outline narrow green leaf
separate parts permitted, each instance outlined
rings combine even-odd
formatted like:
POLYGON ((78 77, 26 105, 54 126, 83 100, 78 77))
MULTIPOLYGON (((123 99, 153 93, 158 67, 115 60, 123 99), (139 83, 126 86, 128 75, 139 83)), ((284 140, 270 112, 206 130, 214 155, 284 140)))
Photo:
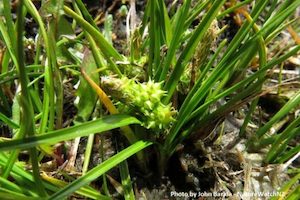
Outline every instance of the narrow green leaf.
POLYGON ((122 57, 117 51, 104 37, 101 33, 90 24, 86 21, 84 19, 69 8, 66 6, 64 6, 64 10, 66 14, 67 14, 73 18, 93 37, 97 44, 100 48, 107 59, 111 57, 115 58, 117 60, 122 60, 122 57))
POLYGON ((212 22, 215 18, 219 10, 225 2, 225 0, 221 0, 219 1, 215 1, 198 26, 191 37, 187 44, 185 48, 178 59, 173 71, 170 76, 164 87, 165 90, 168 91, 166 98, 164 100, 165 104, 169 102, 176 88, 178 82, 182 73, 184 70, 184 66, 187 60, 189 60, 198 44, 203 38, 204 35, 207 30, 212 22))
POLYGON ((0 193, 1 199, 6 200, 38 200, 42 198, 39 197, 28 197, 22 194, 15 192, 2 188, 0 188, 0 193))
POLYGON ((180 39, 184 31, 184 28, 183 28, 186 17, 187 17, 191 1, 189 0, 187 2, 186 0, 183 6, 182 6, 178 12, 179 18, 178 16, 178 21, 176 21, 176 23, 174 27, 174 32, 177 33, 173 36, 171 41, 170 42, 169 48, 167 54, 165 58, 165 60, 162 60, 161 67, 161 69, 159 68, 156 75, 158 80, 161 81, 165 80, 167 73, 170 68, 171 63, 175 56, 177 48, 178 48, 180 39))
POLYGON ((15 149, 21 149, 35 147, 39 145, 46 144, 48 145, 67 140, 73 139, 77 137, 88 136, 89 134, 93 134, 113 129, 125 126, 131 124, 138 124, 140 123, 136 118, 125 115, 110 115, 97 120, 91 121, 75 126, 58 130, 35 136, 28 137, 26 138, 8 141, 0 143, 0 151, 3 151, 15 149))
POLYGON ((124 199, 127 200, 135 200, 134 191, 133 193, 132 183, 128 167, 128 164, 126 160, 119 164, 119 169, 122 183, 124 194, 124 199))
POLYGON ((299 117, 294 120, 288 126, 283 132, 279 134, 279 136, 276 140, 272 145, 271 148, 268 153, 265 160, 266 160, 267 163, 272 162, 277 156, 278 158, 278 154, 282 153, 282 152, 285 148, 287 145, 289 140, 287 140, 292 134, 293 136, 293 132, 298 131, 300 130, 298 127, 296 130, 292 130, 295 129, 300 123, 300 117, 299 117))
MULTIPOLYGON (((82 121, 87 121, 89 118, 94 108, 97 99, 97 95, 93 89, 85 79, 81 76, 80 77, 80 84, 77 90, 76 94, 78 99, 79 97, 79 101, 76 106, 78 110, 77 119, 77 120, 82 121)), ((99 80, 98 73, 96 73, 97 69, 93 56, 90 51, 86 50, 85 49, 83 61, 82 62, 81 67, 94 82, 98 85, 99 85, 99 80)))
POLYGON ((299 105, 300 101, 300 91, 296 93, 293 98, 288 101, 271 119, 271 120, 267 122, 264 126, 259 129, 256 134, 258 138, 261 138, 276 122, 287 114, 293 109, 295 108, 295 106, 299 105))
POLYGON ((14 129, 19 128, 19 125, 14 122, 14 121, 10 119, 0 112, 0 120, 7 124, 8 126, 14 129))
MULTIPOLYGON (((300 179, 300 173, 296 175, 284 184, 278 192, 281 193, 280 197, 276 196, 272 197, 270 200, 277 200, 281 199, 279 200, 288 199, 285 197, 289 194, 288 193, 291 189, 293 185, 298 183, 300 179)), ((299 197, 299 193, 296 193, 296 197, 298 198, 291 198, 288 200, 296 200, 300 199, 297 197, 299 197)), ((299 186, 297 186, 296 188, 296 192, 298 190, 299 186)))
POLYGON ((139 141, 123 150, 109 159, 105 161, 101 164, 89 171, 83 176, 77 179, 71 183, 66 187, 49 197, 49 199, 54 200, 60 200, 70 195, 78 189, 85 185, 86 185, 93 181, 112 168, 116 167, 116 165, 125 160, 131 156, 135 154, 141 150, 151 145, 151 142, 141 141, 139 141))

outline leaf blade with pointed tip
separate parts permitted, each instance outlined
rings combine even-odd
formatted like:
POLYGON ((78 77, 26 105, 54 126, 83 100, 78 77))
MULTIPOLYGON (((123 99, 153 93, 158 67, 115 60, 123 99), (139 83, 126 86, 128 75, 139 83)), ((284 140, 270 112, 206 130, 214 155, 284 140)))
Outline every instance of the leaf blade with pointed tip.
POLYGON ((20 139, 3 142, 0 143, 0 151, 3 151, 15 149, 22 149, 29 148, 37 146, 44 144, 54 144, 58 142, 69 140, 77 137, 88 136, 88 135, 105 131, 121 127, 131 124, 139 124, 140 122, 136 118, 126 115, 110 115, 97 120, 91 121, 75 126, 53 131, 43 134, 29 137, 20 139))
POLYGON ((54 200, 59 200, 64 198, 70 195, 78 189, 85 185, 89 184, 91 182, 96 179, 109 170, 114 167, 121 162, 125 160, 136 153, 152 144, 151 142, 143 141, 139 141, 123 150, 109 159, 105 161, 88 172, 83 176, 77 179, 68 185, 67 187, 63 188, 59 191, 50 197, 49 198, 49 199, 54 200))

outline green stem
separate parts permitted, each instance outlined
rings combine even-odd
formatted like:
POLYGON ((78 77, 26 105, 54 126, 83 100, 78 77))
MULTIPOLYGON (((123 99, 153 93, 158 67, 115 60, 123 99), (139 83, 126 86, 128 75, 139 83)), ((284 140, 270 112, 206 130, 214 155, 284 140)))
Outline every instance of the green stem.
MULTIPOLYGON (((24 25, 23 8, 23 4, 24 4, 23 0, 19 0, 17 12, 17 19, 18 17, 17 26, 17 57, 19 66, 18 71, 20 77, 21 91, 20 104, 22 108, 21 111, 21 118, 20 129, 21 135, 26 136, 33 136, 35 132, 34 126, 34 114, 32 105, 31 101, 27 87, 28 78, 26 74, 24 62, 24 54, 23 37, 24 25)), ((41 179, 39 173, 39 166, 37 154, 37 148, 30 148, 30 154, 32 165, 33 174, 38 193, 43 197, 48 196, 45 190, 41 179)))
POLYGON ((81 25, 94 39, 97 43, 97 44, 102 51, 106 58, 114 57, 116 60, 122 60, 122 57, 112 45, 107 42, 102 34, 90 24, 79 15, 77 14, 72 10, 66 6, 64 6, 64 10, 66 14, 70 16, 77 21, 77 23, 81 25))
POLYGON ((40 126, 39 133, 43 133, 46 132, 47 126, 49 123, 49 126, 53 126, 54 118, 54 110, 55 112, 54 103, 54 90, 52 66, 51 51, 49 43, 49 39, 43 22, 42 19, 34 5, 30 0, 24 0, 24 3, 27 9, 39 26, 41 34, 43 38, 45 45, 46 52, 48 60, 47 64, 45 67, 45 84, 43 98, 43 109, 41 121, 40 126))

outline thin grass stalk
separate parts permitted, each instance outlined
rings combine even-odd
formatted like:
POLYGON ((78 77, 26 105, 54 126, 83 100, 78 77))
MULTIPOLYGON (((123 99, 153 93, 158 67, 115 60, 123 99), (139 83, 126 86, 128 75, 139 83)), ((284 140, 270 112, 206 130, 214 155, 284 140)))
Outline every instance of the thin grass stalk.
MULTIPOLYGON (((90 24, 96 29, 98 29, 98 27, 92 17, 87 9, 83 3, 82 0, 75 0, 76 4, 77 5, 85 20, 90 24)), ((77 12, 78 14, 78 11, 77 12)))
POLYGON ((44 133, 46 132, 48 125, 53 126, 54 118, 54 85, 52 77, 53 77, 52 58, 49 42, 49 38, 43 22, 41 17, 35 7, 33 3, 29 0, 24 0, 24 4, 28 11, 37 23, 39 26, 41 34, 43 38, 45 44, 46 50, 47 59, 45 69, 45 80, 44 78, 45 85, 43 97, 43 109, 41 121, 40 123, 39 134, 44 133))
MULTIPOLYGON (((282 194, 279 197, 277 196, 272 197, 270 200, 284 200, 288 199, 286 198, 289 193, 290 192, 293 185, 298 183, 298 182, 300 179, 300 173, 296 175, 292 178, 292 179, 286 182, 278 191, 278 192, 282 194)), ((292 199, 290 200, 294 200, 296 199, 292 199)))
MULTIPOLYGON (((1 20, 0 25, 0 30, 7 46, 9 52, 12 60, 16 67, 17 74, 19 74, 19 77, 21 80, 20 71, 19 61, 17 49, 16 36, 14 36, 11 38, 10 39, 10 34, 14 34, 13 35, 16 33, 8 33, 5 28, 1 20), (15 38, 15 41, 11 41, 12 38, 15 38)), ((3 169, 2 176, 2 177, 7 178, 8 178, 9 175, 12 167, 15 163, 17 159, 19 152, 20 151, 15 150, 11 152, 10 157, 7 163, 3 169)), ((22 138, 26 133, 23 129, 23 131, 19 131, 14 137, 22 138)), ((12 22, 10 22, 12 24, 8 25, 13 31, 14 29, 12 22)), ((6 5, 6 7, 10 7, 10 5, 6 5)), ((6 15, 9 15, 9 13, 6 13, 6 15)), ((7 20, 9 23, 10 19, 7 20)), ((8 3, 7 1, 3 3, 8 3)), ((11 16, 7 16, 8 18, 11 16)), ((26 84, 26 81, 25 83, 22 84, 26 84)), ((25 64, 23 63, 22 63, 23 65, 25 64)))
POLYGON ((295 108, 295 106, 299 105, 300 101, 300 91, 296 93, 293 98, 288 101, 271 119, 262 127, 256 132, 256 135, 258 139, 262 138, 262 136, 266 134, 268 130, 272 127, 275 122, 276 122, 291 111, 291 109, 295 108))
MULTIPOLYGON (((19 163, 15 163, 15 164, 12 169, 11 174, 11 175, 15 182, 19 184, 19 185, 23 185, 33 196, 37 196, 38 194, 39 193, 34 193, 34 189, 36 188, 34 184, 34 179, 31 173, 27 172, 23 167, 24 166, 20 166, 19 163)), ((2 152, 0 152, 0 165, 5 166, 8 160, 7 155, 6 155, 2 152)), ((53 191, 57 191, 58 188, 46 183, 44 183, 45 187, 50 190, 53 191)))
MULTIPOLYGON (((1 175, 1 176, 6 179, 9 177, 11 170, 18 158, 20 151, 21 150, 14 150, 10 153, 9 158, 4 168, 3 167, 3 171, 1 175)), ((21 134, 17 134, 15 135, 19 135, 21 134)))
MULTIPOLYGON (((203 84, 198 90, 197 92, 189 102, 190 106, 182 107, 184 108, 188 108, 190 109, 189 113, 190 112, 192 111, 191 107, 192 106, 195 108, 200 100, 204 98, 206 96, 204 96, 209 90, 205 89, 208 87, 204 86, 207 81, 212 81, 211 79, 207 79, 203 84)), ((189 117, 185 117, 184 121, 186 121, 186 122, 193 119, 193 118, 197 117, 198 113, 200 116, 200 114, 205 111, 203 109, 209 107, 207 107, 209 104, 204 103, 204 105, 200 107, 190 114, 189 115, 188 113, 189 117)), ((240 66, 244 66, 248 64, 254 55, 255 53, 255 49, 253 48, 250 50, 253 52, 248 52, 247 55, 250 53, 251 55, 250 57, 250 55, 246 57, 248 59, 243 59, 243 62, 240 63, 240 66)), ((229 68, 230 70, 232 66, 229 65, 227 69, 226 70, 222 69, 215 69, 218 71, 222 73, 222 76, 220 73, 220 77, 224 77, 226 75, 224 75, 229 68)), ((241 55, 235 58, 236 61, 232 61, 232 63, 231 65, 235 63, 241 58, 238 57, 243 57, 243 54, 241 54, 241 55)), ((207 98, 206 101, 210 102, 210 98, 207 98)), ((215 101, 219 99, 220 98, 213 98, 214 100, 215 101)), ((187 116, 187 114, 182 114, 182 116, 187 116)), ((240 87, 242 86, 240 85, 239 85, 240 87)), ((179 130, 178 128, 177 131, 179 130)))
POLYGON ((88 184, 109 170, 114 167, 121 162, 145 148, 151 145, 153 143, 143 141, 139 141, 123 150, 102 163, 86 173, 85 175, 77 179, 68 185, 51 196, 49 199, 54 200, 59 200, 64 198, 70 195, 75 191, 83 186, 88 184))
POLYGON ((284 64, 283 62, 280 66, 279 71, 280 69, 278 77, 278 86, 279 84, 277 91, 277 93, 280 97, 281 93, 281 86, 280 86, 282 83, 283 77, 283 73, 282 75, 283 71, 284 64))
POLYGON ((158 30, 157 29, 156 24, 157 19, 156 14, 156 8, 157 0, 151 0, 149 4, 150 8, 150 17, 149 36, 149 56, 147 71, 147 79, 150 77, 152 77, 153 67, 155 63, 154 61, 155 59, 155 53, 157 49, 158 45, 159 38, 157 38, 157 34, 156 33, 160 31, 158 30))
MULTIPOLYGON (((30 88, 30 94, 32 98, 32 100, 37 109, 38 112, 41 113, 42 113, 43 105, 42 101, 41 101, 39 93, 39 89, 38 82, 36 82, 40 79, 36 79, 37 81, 28 83, 28 87, 30 88)), ((40 32, 39 30, 37 37, 36 35, 37 39, 35 45, 36 49, 35 50, 36 53, 34 59, 34 65, 38 65, 41 54, 41 47, 40 32)), ((38 69, 35 69, 34 72, 39 72, 38 69)))
MULTIPOLYGON (((282 2, 279 6, 277 4, 276 12, 279 13, 281 12, 294 2, 294 0, 286 0, 282 2)), ((267 18, 269 19, 264 23, 269 23, 271 20, 271 18, 267 18)), ((274 0, 277 1, 279 0, 274 0)), ((270 13, 273 14, 275 13, 270 13)))
MULTIPOLYGON (((267 50, 265 42, 262 36, 259 36, 258 43, 259 60, 259 64, 260 68, 264 68, 267 62, 267 50)), ((252 102, 243 123, 239 133, 240 137, 243 137, 245 134, 246 128, 250 120, 252 113, 254 112, 259 100, 259 97, 252 102)), ((253 21, 253 20, 246 10, 241 10, 242 13, 251 24, 253 21)), ((260 32, 258 27, 254 22, 253 24, 253 31, 256 33, 260 32)), ((264 78, 266 74, 264 73, 257 78, 260 79, 264 79, 264 78)), ((258 87, 261 89, 262 87, 262 85, 258 87)))
POLYGON ((177 120, 173 126, 169 134, 167 135, 165 143, 166 146, 170 145, 174 139, 175 139, 178 132, 183 125, 185 121, 186 116, 185 114, 185 110, 190 102, 193 96, 197 90, 201 85, 202 81, 208 72, 211 68, 214 62, 221 51, 224 47, 227 41, 225 39, 220 45, 216 51, 216 52, 205 67, 203 71, 200 75, 200 76, 194 86, 189 93, 185 99, 179 111, 178 115, 177 120))
POLYGON ((62 128, 63 106, 63 91, 62 76, 59 69, 57 61, 56 49, 57 37, 58 30, 57 29, 57 25, 59 22, 60 17, 61 17, 59 13, 59 9, 63 9, 59 6, 56 11, 51 15, 53 15, 52 19, 48 22, 47 27, 48 25, 48 41, 52 41, 47 44, 46 43, 46 47, 50 53, 50 57, 48 57, 49 64, 51 65, 51 69, 53 70, 52 74, 49 73, 49 77, 45 76, 48 79, 53 79, 53 84, 54 88, 49 87, 47 91, 45 92, 52 93, 54 93, 50 95, 55 95, 55 99, 50 99, 50 107, 53 108, 55 103, 55 111, 50 109, 49 116, 48 131, 55 129, 59 129, 62 128))
MULTIPOLYGON (((23 4, 24 4, 23 0, 20 0, 18 5, 17 12, 18 21, 17 22, 17 57, 19 65, 18 72, 20 77, 21 91, 20 104, 22 108, 21 116, 20 131, 25 136, 34 136, 35 132, 33 118, 34 120, 34 114, 32 105, 27 86, 28 76, 27 78, 25 69, 24 60, 24 56, 23 35, 24 25, 23 8, 23 4)), ((37 148, 30 148, 30 154, 32 166, 33 174, 37 189, 41 197, 47 196, 47 194, 40 178, 39 171, 39 165, 37 155, 37 148)))
MULTIPOLYGON (((100 69, 104 69, 106 68, 105 63, 103 59, 103 57, 100 52, 95 41, 91 35, 85 30, 87 29, 83 29, 84 34, 89 42, 89 44, 91 49, 96 63, 99 68, 100 69)), ((74 4, 74 8, 78 15, 82 16, 82 14, 83 14, 84 17, 90 19, 91 17, 88 13, 81 13, 82 9, 81 11, 82 6, 79 2, 78 6, 77 4, 78 3, 74 4)), ((120 77, 122 77, 122 74, 120 70, 114 62, 112 62, 110 58, 107 58, 110 65, 112 71, 113 71, 120 77)), ((94 26, 98 27, 95 25, 94 25, 94 26)), ((86 11, 86 8, 85 9, 86 11)))
MULTIPOLYGON (((292 139, 297 137, 299 134, 300 128, 298 127, 290 132, 289 134, 276 149, 277 157, 270 161, 267 160, 269 164, 270 163, 277 163, 275 162, 279 160, 283 160, 285 161, 289 159, 296 154, 299 153, 299 147, 300 145, 298 145, 294 147, 291 147, 288 151, 287 149, 289 144, 292 139)), ((273 142, 272 145, 274 144, 273 142)), ((275 140, 274 142, 276 142, 275 140)))
POLYGON ((8 181, 8 180, 1 177, 0 178, 0 183, 2 186, 3 187, 11 191, 17 192, 20 193, 26 193, 26 190, 25 190, 21 187, 10 181, 8 181))
MULTIPOLYGON (((9 34, 7 30, 6 25, 2 22, 4 21, 0 20, 0 31, 1 33, 7 48, 7 50, 9 54, 10 55, 6 54, 4 55, 8 55, 4 57, 7 59, 7 67, 8 65, 9 59, 9 55, 12 60, 13 64, 18 68, 18 62, 16 56, 16 49, 14 47, 13 42, 12 42, 9 34)), ((9 69, 5 69, 3 72, 7 71, 9 69)))
MULTIPOLYGON (((75 193, 92 199, 110 200, 113 199, 100 193, 91 187, 87 186, 88 187, 83 187, 77 190, 75 193)), ((41 175, 43 179, 44 180, 60 188, 64 187, 68 185, 68 182, 63 181, 47 175, 46 173, 41 174, 41 175)))
POLYGON ((300 152, 300 145, 299 145, 297 146, 296 146, 292 148, 278 157, 274 160, 274 163, 283 163, 289 160, 291 157, 300 152))
POLYGON ((296 128, 296 127, 300 125, 300 117, 298 117, 283 131, 272 145, 266 157, 266 163, 270 163, 271 162, 275 159, 277 154, 281 153, 284 150, 280 148, 280 147, 287 138, 291 135, 291 131, 296 128))
POLYGON ((296 186, 289 194, 286 198, 286 200, 294 200, 299 198, 300 188, 300 186, 296 186))
MULTIPOLYGON (((103 183, 102 187, 104 192, 107 196, 111 196, 109 191, 108 186, 106 174, 105 172, 102 177, 103 183)), ((104 155, 105 155, 104 144, 105 143, 104 140, 105 142, 103 135, 100 140, 101 143, 100 148, 100 153, 102 161, 104 161, 105 160, 104 155)))
MULTIPOLYGON (((197 94, 195 94, 193 98, 197 100, 197 102, 201 101, 201 100, 205 94, 202 90, 206 88, 210 88, 213 83, 215 82, 217 77, 221 77, 221 73, 224 73, 224 69, 219 67, 223 66, 227 67, 227 71, 230 67, 229 66, 234 64, 234 63, 231 58, 231 60, 230 61, 231 56, 234 60, 238 61, 239 56, 232 56, 231 54, 235 53, 236 49, 239 45, 240 43, 248 33, 249 29, 252 28, 254 21, 256 20, 263 9, 262 6, 266 6, 266 2, 263 2, 263 1, 258 4, 257 4, 252 12, 252 15, 254 15, 252 23, 245 23, 240 29, 230 44, 222 58, 220 62, 216 67, 217 71, 216 69, 210 76, 210 79, 209 79, 198 89, 197 94), (199 95, 202 95, 202 98, 199 97, 199 95), (230 62, 228 63, 226 65, 226 62, 230 62)), ((174 139, 179 130, 179 126, 178 128, 170 132, 169 137, 166 141, 167 141, 167 144, 171 144, 172 138, 174 139)), ((190 106, 182 106, 183 110, 189 108, 192 113, 193 108, 191 110, 190 106)), ((198 103, 190 101, 187 102, 190 102, 192 106, 194 106, 198 105, 198 103)), ((187 111, 181 111, 184 113, 183 116, 187 116, 190 115, 187 111)), ((246 49, 248 48, 243 48, 246 49)))
POLYGON ((100 133, 109 130, 129 125, 130 124, 140 124, 141 122, 135 118, 127 115, 110 115, 99 119, 83 123, 82 124, 66 128, 48 132, 44 134, 37 135, 24 138, 20 139, 16 139, 8 141, 2 142, 0 144, 0 151, 7 151, 15 149, 26 149, 43 145, 47 144, 50 145, 63 141, 70 140, 79 137, 87 136, 91 134, 100 133))
POLYGON ((185 30, 189 29, 188 28, 197 17, 204 9, 208 7, 211 2, 210 0, 206 0, 206 1, 199 2, 197 6, 191 10, 192 14, 186 19, 185 24, 183 29, 185 30))
MULTIPOLYGON (((89 42, 90 47, 92 51, 95 61, 99 69, 105 68, 105 64, 102 56, 93 38, 84 30, 83 30, 85 35, 89 42)), ((86 9, 83 4, 82 4, 81 0, 76 0, 76 4, 73 5, 76 12, 80 15, 82 15, 81 11, 82 13, 84 9, 87 10, 86 9)), ((85 18, 90 18, 89 23, 91 19, 90 19, 91 17, 88 12, 84 11, 88 13, 84 13, 85 18)), ((115 68, 114 71, 116 71, 119 76, 121 76, 122 75, 119 69, 117 68, 115 68)))
POLYGON ((270 7, 266 16, 265 15, 265 20, 268 20, 271 16, 272 14, 275 10, 278 3, 278 0, 273 0, 271 3, 270 7))
POLYGON ((50 100, 50 107, 54 107, 56 111, 50 109, 49 114, 49 119, 48 128, 49 132, 51 130, 58 129, 62 128, 63 106, 63 87, 62 80, 61 76, 62 76, 58 67, 56 57, 56 36, 55 38, 56 32, 55 27, 57 22, 53 23, 50 23, 49 26, 48 31, 48 35, 49 41, 51 41, 47 47, 45 48, 49 48, 51 56, 50 58, 51 66, 53 70, 53 76, 50 76, 46 78, 49 79, 53 79, 54 90, 50 89, 46 92, 50 93, 55 92, 55 100, 53 99, 50 100))
POLYGON ((162 62, 160 64, 161 67, 159 67, 156 75, 159 76, 158 82, 165 80, 168 72, 170 68, 173 59, 174 59, 176 52, 177 47, 178 49, 180 39, 184 30, 183 26, 188 13, 191 1, 192 0, 187 0, 181 8, 179 12, 179 18, 176 24, 175 25, 174 32, 177 33, 173 35, 165 60, 162 60, 162 62))
MULTIPOLYGON (((290 16, 291 16, 294 11, 300 6, 300 0, 295 0, 284 9, 282 10, 278 10, 276 14, 269 19, 264 25, 259 32, 259 34, 260 34, 265 38, 275 30, 279 26, 290 16)), ((282 9, 284 6, 284 2, 282 5, 282 9)))
POLYGON ((237 10, 245 5, 246 5, 252 2, 254 0, 244 0, 244 1, 236 3, 234 6, 232 6, 219 14, 217 17, 218 20, 222 19, 222 18, 231 13, 237 10))
POLYGON ((164 43, 168 46, 170 45, 170 41, 172 37, 173 34, 169 16, 168 13, 165 2, 162 0, 158 0, 158 6, 160 18, 161 25, 160 26, 162 30, 161 32, 163 39, 164 43))
POLYGON ((4 0, 3 3, 3 11, 5 19, 7 30, 11 39, 12 45, 14 50, 16 50, 16 33, 12 17, 11 9, 10 0, 4 0))
POLYGON ((88 138, 85 150, 84 159, 82 170, 82 174, 84 175, 88 170, 89 165, 92 152, 94 140, 94 134, 92 134, 88 136, 88 138))
MULTIPOLYGON (((232 56, 237 58, 238 59, 233 59, 227 68, 219 71, 219 75, 220 77, 224 77, 220 82, 214 92, 206 98, 205 102, 206 101, 220 92, 220 90, 226 86, 226 84, 231 84, 230 82, 230 78, 234 78, 233 79, 232 83, 236 81, 244 75, 248 65, 256 54, 257 54, 257 49, 256 45, 259 41, 254 41, 252 45, 250 45, 242 51, 237 53, 238 54, 234 56, 232 56), (229 66, 232 65, 232 67, 229 66)), ((198 94, 200 91, 199 89, 198 94)), ((199 98, 199 97, 200 96, 196 97, 199 98)), ((205 87, 204 90, 205 92, 205 87)))
POLYGON ((234 69, 234 67, 238 69, 235 70, 238 70, 244 68, 240 66, 244 66, 251 60, 252 56, 255 54, 255 50, 253 47, 248 53, 247 51, 237 56, 229 63, 220 68, 215 67, 215 68, 211 73, 209 77, 210 78, 205 79, 202 84, 197 90, 189 102, 189 104, 186 108, 185 113, 191 113, 201 101, 205 98, 206 98, 207 93, 210 92, 210 88, 212 87, 213 83, 217 83, 218 80, 223 77, 226 77, 227 74, 230 73, 230 69, 234 69), (238 62, 244 55, 247 55, 246 59, 243 59, 239 65, 239 66, 235 67, 235 66, 238 62))
MULTIPOLYGON (((2 63, 1 73, 5 73, 9 71, 7 70, 10 68, 8 68, 10 60, 10 56, 8 51, 6 50, 4 53, 2 60, 2 61, 1 65, 2 63)), ((3 29, 4 29, 6 28, 2 28, 0 27, 1 28, 0 31, 3 29)), ((3 22, 2 25, 4 27, 5 27, 3 22)), ((3 35, 2 36, 3 38, 3 35)))
MULTIPOLYGON (((41 198, 40 196, 39 198, 37 193, 34 193, 34 180, 32 176, 29 172, 25 171, 25 169, 17 163, 16 163, 13 168, 11 175, 14 180, 18 185, 22 185, 23 187, 21 188, 24 194, 29 198, 31 198, 28 196, 38 197, 40 200, 41 198)), ((41 178, 42 177, 44 181, 43 183, 47 189, 53 192, 55 192, 60 188, 63 186, 67 185, 67 183, 48 176, 45 173, 41 174, 41 178)), ((89 198, 94 199, 112 199, 101 194, 100 193, 90 187, 85 187, 75 192, 76 193, 89 198)), ((4 153, 0 154, 0 165, 4 166, 7 162, 7 158, 8 157, 4 158, 3 154, 4 153)), ((14 198, 12 199, 16 199, 20 200, 18 198, 14 198)))
MULTIPOLYGON (((122 184, 124 193, 124 195, 123 195, 125 200, 135 200, 134 191, 133 193, 132 183, 128 167, 127 159, 119 164, 119 168, 121 179, 122 184)), ((123 145, 120 146, 123 148, 123 145)))
POLYGON ((216 67, 217 68, 224 65, 229 61, 230 64, 230 59, 234 58, 233 53, 234 55, 242 42, 246 37, 249 33, 250 29, 253 27, 253 23, 257 20, 260 14, 263 10, 266 5, 267 5, 267 1, 261 1, 257 4, 256 4, 251 13, 252 19, 253 19, 252 23, 245 22, 238 31, 231 42, 227 48, 227 50, 224 54, 222 58, 216 67))
POLYGON ((19 125, 17 124, 12 120, 0 112, 0 120, 4 122, 6 124, 11 128, 14 129, 18 129, 19 127, 19 125))
POLYGON ((143 35, 145 31, 148 24, 147 22, 148 22, 150 14, 150 3, 152 2, 147 0, 146 2, 144 14, 142 20, 141 27, 139 31, 141 36, 142 35, 143 35))
POLYGON ((170 102, 170 100, 176 88, 176 86, 184 69, 184 64, 192 55, 196 47, 203 38, 203 37, 205 33, 216 16, 219 10, 225 2, 225 0, 220 0, 222 1, 215 1, 194 32, 187 44, 185 48, 178 59, 174 68, 169 78, 164 86, 164 90, 168 91, 167 95, 164 100, 164 104, 170 102))
POLYGON ((117 60, 122 60, 122 57, 112 45, 107 42, 103 35, 96 29, 86 21, 84 19, 69 8, 66 6, 64 6, 64 10, 66 14, 70 16, 75 20, 76 20, 78 24, 82 26, 94 39, 104 55, 106 59, 110 58, 111 57, 117 60))
POLYGON ((259 87, 263 82, 264 80, 262 79, 260 80, 259 80, 245 89, 241 92, 235 96, 229 101, 225 104, 220 107, 215 111, 212 113, 210 113, 205 116, 201 117, 194 114, 193 117, 194 115, 196 119, 200 117, 201 120, 197 122, 196 123, 196 128, 199 127, 204 124, 208 124, 210 120, 211 121, 227 113, 231 112, 233 106, 236 108, 242 105, 251 100, 253 100, 258 93, 259 91, 259 87), (249 94, 252 94, 250 97, 249 94))
POLYGON ((270 44, 268 43, 272 41, 272 39, 273 39, 277 36, 282 32, 282 30, 286 29, 288 26, 293 24, 297 22, 298 19, 299 21, 300 17, 294 19, 287 21, 289 22, 284 23, 281 25, 269 35, 267 37, 265 40, 266 44, 270 44))
POLYGON ((37 200, 41 197, 28 197, 18 192, 15 192, 7 189, 1 188, 0 189, 0 194, 1 196, 5 196, 6 199, 11 199, 26 200, 37 200))
MULTIPOLYGON (((150 41, 152 40, 148 41, 151 43, 154 42, 154 49, 152 70, 149 70, 147 71, 151 73, 147 76, 152 78, 154 73, 156 72, 160 62, 160 49, 162 45, 163 44, 164 44, 163 38, 164 40, 162 27, 163 25, 163 20, 160 15, 160 10, 159 3, 157 3, 161 0, 154 0, 152 1, 156 1, 153 14, 152 12, 152 17, 154 14, 154 25, 152 28, 151 25, 149 31, 152 32, 154 32, 155 38, 154 36, 154 40, 150 41)), ((150 18, 151 20, 151 17, 150 18)))

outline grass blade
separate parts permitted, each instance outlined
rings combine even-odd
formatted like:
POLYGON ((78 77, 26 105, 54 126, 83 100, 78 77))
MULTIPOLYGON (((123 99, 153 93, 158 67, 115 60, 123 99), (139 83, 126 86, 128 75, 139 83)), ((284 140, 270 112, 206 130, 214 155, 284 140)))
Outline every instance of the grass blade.
POLYGON ((97 43, 97 44, 100 48, 107 59, 108 59, 111 57, 115 58, 117 60, 122 60, 122 57, 117 51, 104 37, 101 33, 86 21, 72 10, 66 6, 64 6, 64 9, 65 13, 73 18, 92 36, 97 43))
POLYGON ((300 91, 296 93, 293 98, 288 101, 271 119, 270 121, 269 121, 262 127, 257 131, 256 136, 259 138, 261 138, 273 125, 275 123, 280 119, 290 112, 295 106, 299 105, 300 101, 300 91))
POLYGON ((4 151, 8 150, 29 148, 44 144, 54 144, 58 142, 69 140, 77 137, 88 136, 88 135, 113 129, 117 128, 131 124, 138 124, 140 123, 136 118, 125 115, 110 115, 112 116, 107 116, 97 120, 91 121, 75 126, 58 130, 53 131, 43 134, 29 137, 0 143, 0 151, 4 151))
POLYGON ((89 171, 83 176, 77 179, 71 183, 66 187, 62 189, 50 197, 49 199, 54 200, 60 200, 70 195, 78 189, 85 185, 86 185, 93 181, 106 172, 117 165, 118 164, 143 149, 147 147, 152 144, 150 142, 140 141, 139 141, 134 144, 121 151, 121 152, 113 156, 109 159, 105 161, 101 164, 89 171))
POLYGON ((222 1, 215 1, 209 10, 194 32, 185 48, 178 59, 173 71, 170 76, 164 87, 165 90, 168 91, 166 98, 164 100, 165 104, 169 102, 176 88, 176 86, 184 69, 184 65, 186 62, 192 55, 195 49, 198 44, 202 39, 205 33, 214 19, 216 17, 219 10, 225 2, 225 0, 220 0, 222 1))

